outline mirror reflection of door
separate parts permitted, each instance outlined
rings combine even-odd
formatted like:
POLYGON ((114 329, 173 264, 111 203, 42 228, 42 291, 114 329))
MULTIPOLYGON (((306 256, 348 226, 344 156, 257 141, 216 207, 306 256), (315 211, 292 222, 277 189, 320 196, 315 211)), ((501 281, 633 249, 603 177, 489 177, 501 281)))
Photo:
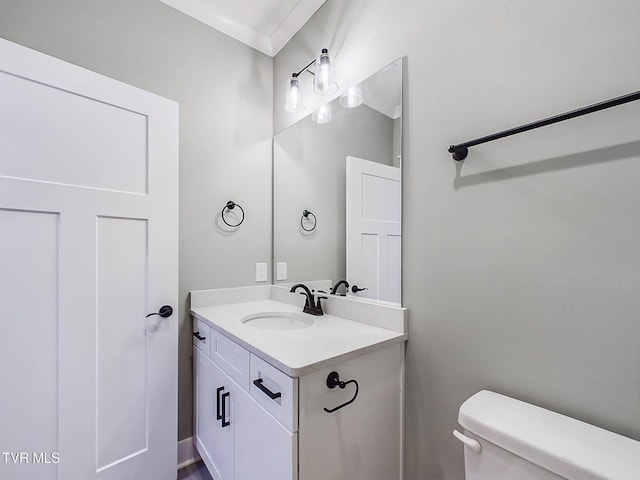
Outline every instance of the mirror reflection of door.
POLYGON ((352 295, 397 303, 401 302, 401 177, 399 168, 348 156, 346 162, 346 265, 347 279, 354 289, 350 291, 352 295))

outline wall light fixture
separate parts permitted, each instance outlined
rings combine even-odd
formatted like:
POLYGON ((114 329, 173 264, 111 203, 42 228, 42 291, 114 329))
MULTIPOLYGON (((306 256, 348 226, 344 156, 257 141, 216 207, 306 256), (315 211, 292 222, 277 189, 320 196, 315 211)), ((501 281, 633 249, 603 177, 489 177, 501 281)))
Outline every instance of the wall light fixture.
POLYGON ((294 72, 288 80, 287 85, 287 91, 285 101, 285 110, 292 113, 304 111, 306 107, 304 104, 302 88, 302 83, 299 77, 302 73, 306 71, 314 76, 313 84, 315 93, 323 96, 330 95, 337 92, 338 88, 338 84, 331 79, 331 61, 328 53, 328 49, 323 48, 320 55, 298 72, 294 72), (308 70, 315 65, 315 71, 308 70))

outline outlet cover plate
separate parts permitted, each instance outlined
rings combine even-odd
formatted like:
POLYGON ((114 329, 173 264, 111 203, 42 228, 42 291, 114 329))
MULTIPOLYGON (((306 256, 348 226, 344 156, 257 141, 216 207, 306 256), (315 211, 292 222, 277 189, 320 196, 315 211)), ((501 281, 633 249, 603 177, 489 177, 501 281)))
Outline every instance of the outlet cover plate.
POLYGON ((267 263, 256 263, 256 282, 266 282, 267 280, 267 263))
POLYGON ((277 265, 276 280, 286 280, 287 278, 287 262, 277 262, 277 265))

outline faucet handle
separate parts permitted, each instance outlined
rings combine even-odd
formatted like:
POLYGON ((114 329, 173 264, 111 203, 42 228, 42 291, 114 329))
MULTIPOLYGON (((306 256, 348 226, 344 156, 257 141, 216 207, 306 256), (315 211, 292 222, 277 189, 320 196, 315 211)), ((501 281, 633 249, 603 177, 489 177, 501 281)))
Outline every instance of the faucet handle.
POLYGON ((316 303, 320 304, 319 303, 319 300, 322 299, 327 299, 327 292, 322 290, 318 290, 317 292, 314 290, 312 290, 314 298, 316 299, 316 303), (323 294, 325 295, 320 295, 323 294))
POLYGON ((322 315, 324 314, 322 306, 321 300, 325 300, 329 298, 326 296, 317 296, 316 305, 316 310, 318 313, 318 315, 322 315))

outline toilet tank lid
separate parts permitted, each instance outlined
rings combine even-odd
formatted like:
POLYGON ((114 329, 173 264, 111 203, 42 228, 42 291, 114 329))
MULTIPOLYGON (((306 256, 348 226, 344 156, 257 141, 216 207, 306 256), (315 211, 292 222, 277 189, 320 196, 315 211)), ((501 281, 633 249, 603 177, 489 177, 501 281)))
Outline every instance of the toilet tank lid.
POLYGON ((484 390, 474 395, 464 402, 460 408, 458 422, 469 432, 556 474, 571 480, 628 480, 640 477, 640 442, 551 411, 496 393, 484 390))

